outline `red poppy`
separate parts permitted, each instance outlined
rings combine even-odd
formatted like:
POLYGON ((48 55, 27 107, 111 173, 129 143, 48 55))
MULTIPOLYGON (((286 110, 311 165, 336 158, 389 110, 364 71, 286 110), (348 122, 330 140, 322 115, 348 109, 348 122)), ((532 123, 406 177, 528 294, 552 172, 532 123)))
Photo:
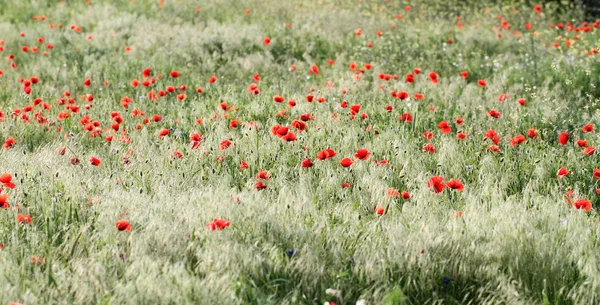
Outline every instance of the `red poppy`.
POLYGON ((586 212, 588 212, 590 211, 592 207, 592 203, 588 200, 583 199, 579 199, 573 203, 573 207, 576 209, 582 209, 586 212))
POLYGON ((522 106, 524 106, 526 103, 526 99, 524 98, 520 98, 519 100, 518 98, 518 103, 522 106))
POLYGON ((429 77, 431 81, 433 84, 437 84, 438 82, 438 77, 439 77, 437 73, 435 72, 430 72, 429 75, 429 77))
POLYGON ((435 153, 436 151, 436 150, 433 144, 431 143, 427 143, 424 147, 423 145, 422 151, 427 152, 431 154, 435 153))
POLYGON ((0 209, 6 209, 10 207, 10 205, 7 201, 8 197, 8 195, 7 193, 4 193, 0 194, 0 209))
POLYGON ((0 176, 0 183, 2 183, 3 187, 9 188, 11 189, 15 188, 15 185, 12 181, 12 175, 8 174, 10 173, 5 173, 1 175, 0 176))
POLYGON ((258 171, 256 178, 258 179, 269 180, 269 175, 268 171, 258 171))
POLYGON ((463 71, 462 73, 461 71, 461 77, 464 79, 468 78, 468 74, 469 75, 467 71, 463 71))
POLYGON ((567 144, 570 136, 569 133, 565 132, 563 132, 559 135, 558 139, 559 143, 564 146, 565 145, 567 144))
POLYGON ((373 208, 375 209, 373 209, 376 214, 380 216, 384 214, 385 212, 385 208, 382 206, 378 205, 373 208))
POLYGON ((521 135, 516 135, 518 136, 513 137, 510 142, 511 146, 516 146, 526 141, 526 140, 525 136, 521 135))
POLYGON ((268 187, 261 181, 258 181, 254 186, 254 188, 258 190, 262 190, 268 187))
POLYGON ((165 128, 165 129, 160 130, 159 135, 159 137, 162 137, 160 138, 164 137, 170 133, 170 130, 165 128))
POLYGON ((533 9, 534 9, 535 12, 540 13, 541 13, 542 9, 540 5, 535 5, 533 9))
POLYGON ((276 95, 273 97, 273 101, 276 103, 283 103, 285 100, 286 99, 282 96, 276 95))
POLYGON ((489 116, 494 118, 498 118, 501 117, 501 113, 495 110, 496 109, 491 109, 488 113, 489 116))
POLYGON ((589 146, 585 148, 583 154, 589 156, 593 155, 595 152, 595 147, 593 146, 589 146))
POLYGON ((588 145, 587 140, 581 139, 580 140, 576 140, 578 141, 576 142, 579 147, 584 148, 588 147, 588 145))
POLYGON ((594 177, 600 180, 600 169, 596 168, 594 168, 593 171, 593 177, 594 177))
POLYGON ((324 149, 326 150, 322 150, 317 154, 316 158, 320 160, 326 160, 336 156, 336 152, 334 150, 330 149, 324 149))
POLYGON ((584 125, 582 128, 583 133, 594 132, 594 128, 593 124, 589 123, 591 124, 584 125))
POLYGON ((401 194, 401 195, 405 200, 409 200, 411 196, 409 192, 405 191, 404 190, 401 194))
POLYGON ((441 193, 446 185, 444 183, 444 177, 440 176, 433 176, 428 182, 427 184, 430 189, 436 193, 441 193))
POLYGON ((220 142, 220 146, 219 146, 221 151, 223 151, 230 147, 232 144, 233 143, 229 140, 225 139, 220 142))
POLYGON ((458 132, 457 135, 457 139, 459 140, 463 140, 467 138, 468 134, 462 132, 458 132))
POLYGON ((177 78, 179 76, 179 72, 177 71, 172 71, 171 70, 170 75, 172 78, 177 78))
POLYGON ((430 131, 428 130, 424 132, 423 135, 427 140, 432 140, 434 136, 434 134, 430 131))
POLYGON ((132 230, 132 227, 130 223, 126 220, 118 220, 116 223, 116 227, 118 231, 126 231, 128 232, 132 230))
POLYGON ((13 147, 16 143, 16 140, 13 138, 11 137, 7 139, 4 143, 4 147, 5 149, 9 149, 13 147))
POLYGON ((213 83, 215 83, 218 79, 217 77, 213 75, 214 76, 211 76, 208 81, 208 82, 212 84, 213 83))
POLYGON ((263 43, 267 46, 269 45, 271 41, 270 37, 265 37, 263 41, 263 43))
POLYGON ((483 87, 484 88, 487 86, 486 81, 481 79, 480 78, 477 82, 479 86, 483 87))
POLYGON ((214 218, 213 221, 207 224, 207 229, 212 231, 221 230, 225 228, 230 226, 231 222, 224 219, 222 219, 214 218))
POLYGON ((24 214, 21 214, 17 215, 17 220, 19 223, 23 223, 30 224, 32 223, 32 217, 30 215, 24 214))
POLYGON ((562 167, 558 170, 557 175, 559 179, 560 179, 569 174, 569 172, 566 168, 562 167))
POLYGON ((340 163, 343 167, 350 167, 354 162, 349 158, 345 158, 341 160, 340 163))
POLYGON ((437 125, 438 129, 440 129, 441 132, 446 134, 451 132, 451 130, 452 130, 447 121, 442 121, 437 125))
POLYGON ((101 161, 97 158, 98 157, 92 156, 89 161, 91 165, 95 166, 99 166, 101 163, 101 161))
POLYGON ((537 130, 533 129, 528 129, 527 133, 529 138, 533 138, 537 136, 538 132, 537 130))
POLYGON ((366 149, 364 148, 360 148, 362 149, 358 149, 355 155, 354 154, 355 158, 362 160, 366 160, 370 156, 370 152, 366 149))
POLYGON ((313 166, 314 165, 310 159, 309 158, 305 158, 307 159, 304 159, 301 163, 302 168, 309 168, 313 166))
POLYGON ((413 122, 413 118, 411 114, 409 113, 403 113, 398 119, 401 121, 408 122, 406 123, 411 123, 413 122))
POLYGON ((245 162, 247 161, 242 160, 240 165, 239 168, 242 169, 248 169, 249 167, 249 165, 245 162))
POLYGON ((455 189, 461 192, 464 190, 464 186, 463 183, 456 179, 450 179, 446 184, 447 187, 453 189, 455 189))
POLYGON ((488 147, 488 151, 493 152, 500 152, 500 148, 496 145, 491 145, 488 147))

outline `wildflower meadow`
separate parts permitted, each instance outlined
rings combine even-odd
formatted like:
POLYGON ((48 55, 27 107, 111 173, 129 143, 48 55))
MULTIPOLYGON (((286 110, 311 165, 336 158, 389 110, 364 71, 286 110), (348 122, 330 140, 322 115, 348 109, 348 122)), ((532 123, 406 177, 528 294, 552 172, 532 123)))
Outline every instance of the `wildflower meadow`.
POLYGON ((61 304, 274 304, 363 305, 386 304, 600 304, 600 157, 595 148, 600 144, 600 22, 579 1, 339 0, 131 0, 0 1, 0 305, 61 304))

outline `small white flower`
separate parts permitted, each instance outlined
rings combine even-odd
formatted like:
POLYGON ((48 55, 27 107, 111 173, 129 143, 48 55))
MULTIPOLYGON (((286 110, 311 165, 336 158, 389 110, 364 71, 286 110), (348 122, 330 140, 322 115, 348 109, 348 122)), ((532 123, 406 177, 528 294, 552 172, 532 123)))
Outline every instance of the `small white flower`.
POLYGON ((341 295, 341 291, 339 290, 328 288, 325 292, 330 295, 333 296, 339 297, 341 295))
POLYGON ((357 301, 356 304, 357 305, 366 305, 366 301, 362 299, 361 299, 357 301))

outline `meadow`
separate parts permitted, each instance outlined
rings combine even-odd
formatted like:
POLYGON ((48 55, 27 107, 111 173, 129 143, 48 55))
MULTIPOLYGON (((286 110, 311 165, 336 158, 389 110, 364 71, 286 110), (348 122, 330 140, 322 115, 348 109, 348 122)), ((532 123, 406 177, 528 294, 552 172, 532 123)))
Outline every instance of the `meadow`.
POLYGON ((598 156, 600 112, 599 23, 573 3, 520 1, 274 0, 22 1, 0 0, 0 223, 0 304, 353 304, 600 304, 600 161, 598 156))

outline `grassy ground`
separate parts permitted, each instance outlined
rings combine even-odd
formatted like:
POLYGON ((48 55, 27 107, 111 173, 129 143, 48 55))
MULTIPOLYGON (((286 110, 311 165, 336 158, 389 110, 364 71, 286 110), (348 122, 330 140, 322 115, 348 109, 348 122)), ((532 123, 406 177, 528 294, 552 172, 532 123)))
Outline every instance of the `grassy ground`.
POLYGON ((549 3, 534 10, 535 3, 498 4, 455 1, 267 1, 241 0, 187 1, 0 1, 0 108, 3 114, 0 140, 7 141, 0 153, 4 197, 0 195, 0 303, 5 304, 285 304, 521 304, 596 304, 600 301, 599 184, 598 136, 594 129, 599 123, 600 80, 598 23, 584 21, 579 8, 549 3), (430 182, 434 175, 444 177, 440 194, 430 182), (559 138, 561 132, 570 135, 564 146, 559 138), (356 153, 364 147, 369 155, 356 153))

